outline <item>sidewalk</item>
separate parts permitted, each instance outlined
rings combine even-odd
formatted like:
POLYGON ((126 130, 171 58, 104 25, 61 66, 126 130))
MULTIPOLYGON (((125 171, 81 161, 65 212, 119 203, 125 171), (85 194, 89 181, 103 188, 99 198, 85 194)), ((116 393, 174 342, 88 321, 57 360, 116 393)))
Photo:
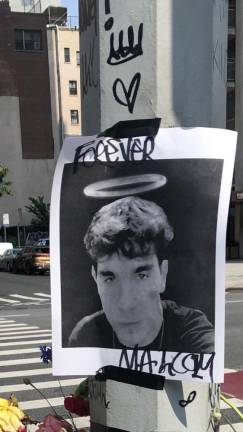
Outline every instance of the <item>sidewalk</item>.
POLYGON ((226 262, 226 290, 235 290, 242 289, 243 291, 243 262, 242 260, 240 261, 230 261, 226 262))
MULTIPOLYGON (((243 406, 243 371, 233 370, 225 370, 225 375, 224 382, 221 386, 221 390, 226 396, 228 400, 232 403, 242 412, 243 406)), ((243 260, 239 261, 230 261, 226 262, 225 278, 226 280, 225 287, 227 292, 239 292, 243 291, 243 260)), ((243 432, 243 422, 237 413, 232 409, 228 405, 221 401, 221 411, 223 415, 221 424, 220 428, 220 432, 232 432, 232 430, 236 432, 243 432)))
POLYGON ((224 382, 221 386, 221 391, 227 395, 227 396, 236 398, 242 401, 243 401, 243 385, 242 387, 243 379, 243 371, 233 371, 226 370, 225 373, 224 378, 224 382))
MULTIPOLYGON (((238 260, 236 261, 230 261, 226 262, 225 278, 226 282, 225 283, 226 291, 230 292, 239 291, 243 290, 243 260, 238 260)), ((243 371, 229 370, 225 370, 225 380, 221 387, 222 391, 226 393, 229 396, 231 396, 243 401, 243 371)))

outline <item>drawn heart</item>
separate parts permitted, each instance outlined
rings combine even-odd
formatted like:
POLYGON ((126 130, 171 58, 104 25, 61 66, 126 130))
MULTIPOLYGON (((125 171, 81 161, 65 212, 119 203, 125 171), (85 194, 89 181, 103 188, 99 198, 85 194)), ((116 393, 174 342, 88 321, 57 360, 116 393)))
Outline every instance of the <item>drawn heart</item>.
POLYGON ((115 81, 113 85, 113 94, 117 102, 124 106, 127 106, 130 113, 133 113, 135 103, 141 79, 141 75, 140 73, 136 73, 133 78, 127 91, 126 87, 124 83, 123 83, 122 79, 118 78, 115 81), (124 99, 120 97, 124 95, 124 99), (117 95, 119 91, 120 95, 117 95), (122 94, 120 93, 123 92, 122 94))

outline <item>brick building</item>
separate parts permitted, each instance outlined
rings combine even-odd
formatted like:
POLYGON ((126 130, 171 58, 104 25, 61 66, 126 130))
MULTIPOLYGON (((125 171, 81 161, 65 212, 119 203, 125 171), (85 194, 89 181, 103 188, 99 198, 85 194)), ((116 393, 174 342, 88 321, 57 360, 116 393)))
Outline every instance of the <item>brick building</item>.
MULTIPOLYGON (((31 13, 11 12, 8 0, 0 1, 0 134, 1 162, 9 168, 9 179, 12 183, 12 196, 2 196, 0 204, 0 215, 7 212, 10 217, 10 225, 28 224, 31 216, 25 211, 25 207, 28 203, 28 197, 43 195, 48 202, 50 198, 50 193, 55 163, 60 147, 54 142, 51 115, 51 101, 46 27, 50 19, 50 10, 43 13, 31 13)), ((52 8, 52 18, 57 11, 59 16, 66 16, 66 8, 52 8)))

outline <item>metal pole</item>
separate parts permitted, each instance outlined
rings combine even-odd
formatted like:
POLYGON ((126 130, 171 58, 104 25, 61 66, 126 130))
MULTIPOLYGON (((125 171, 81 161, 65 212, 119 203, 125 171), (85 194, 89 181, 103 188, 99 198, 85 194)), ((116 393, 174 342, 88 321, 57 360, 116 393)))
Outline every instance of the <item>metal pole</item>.
POLYGON ((26 231, 25 226, 23 226, 24 240, 24 245, 26 241, 26 231))
POLYGON ((20 242, 20 228, 18 224, 17 226, 17 234, 18 242, 18 246, 19 248, 21 243, 20 242))
MULTIPOLYGON (((129 120, 158 117, 162 118, 161 127, 180 126, 204 126, 225 127, 225 83, 212 67, 212 61, 208 54, 208 50, 213 48, 216 37, 224 51, 227 46, 227 19, 220 17, 215 3, 210 2, 202 9, 200 0, 183 3, 170 0, 161 1, 125 0, 121 3, 111 0, 100 0, 97 13, 89 16, 89 25, 84 18, 85 14, 84 2, 80 1, 80 63, 82 107, 82 130, 84 135, 90 135, 106 129, 121 120, 129 120), (209 27, 209 38, 202 43, 201 34, 205 26, 209 27), (129 33, 132 51, 124 57, 125 47, 129 33), (193 88, 197 88, 197 96, 190 97, 193 88), (200 78, 203 70, 207 72, 205 81, 200 78), (183 34, 181 28, 188 29, 183 34), (189 38, 188 34, 193 34, 194 38, 189 38), (197 49, 200 40, 200 51, 197 49), (181 86, 181 82, 188 84, 181 86)), ((213 415, 219 407, 219 385, 214 385, 166 380, 164 390, 150 384, 146 387, 142 381, 142 374, 138 378, 138 382, 134 383, 134 376, 126 381, 126 377, 121 377, 121 370, 115 376, 106 376, 89 382, 91 399, 91 432, 99 432, 115 430, 132 431, 168 431, 195 432, 218 431, 219 425, 213 415), (179 403, 193 394, 198 394, 193 404, 183 407, 179 403)))
POLYGON ((5 224, 4 227, 4 242, 7 242, 7 230, 5 224))

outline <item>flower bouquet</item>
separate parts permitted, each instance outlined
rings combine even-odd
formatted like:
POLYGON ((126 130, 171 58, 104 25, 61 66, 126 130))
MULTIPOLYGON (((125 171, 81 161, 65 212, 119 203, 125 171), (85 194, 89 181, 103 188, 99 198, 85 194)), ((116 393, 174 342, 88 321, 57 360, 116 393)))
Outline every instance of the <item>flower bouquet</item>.
MULTIPOLYGON (((84 429, 78 429, 75 423, 74 414, 80 417, 89 416, 89 404, 88 383, 88 379, 83 380, 73 394, 67 395, 65 397, 60 383, 60 387, 64 400, 64 408, 66 409, 71 421, 70 423, 57 413, 56 411, 42 392, 33 384, 29 378, 24 378, 23 381, 26 385, 30 385, 46 400, 50 407, 51 413, 48 414, 40 421, 33 419, 26 413, 21 410, 17 399, 14 394, 10 395, 9 399, 0 398, 0 432, 28 432, 30 428, 33 432, 33 424, 35 432, 85 432, 84 429)), ((48 363, 52 361, 52 351, 50 347, 40 346, 41 354, 41 358, 44 363, 48 363)))

